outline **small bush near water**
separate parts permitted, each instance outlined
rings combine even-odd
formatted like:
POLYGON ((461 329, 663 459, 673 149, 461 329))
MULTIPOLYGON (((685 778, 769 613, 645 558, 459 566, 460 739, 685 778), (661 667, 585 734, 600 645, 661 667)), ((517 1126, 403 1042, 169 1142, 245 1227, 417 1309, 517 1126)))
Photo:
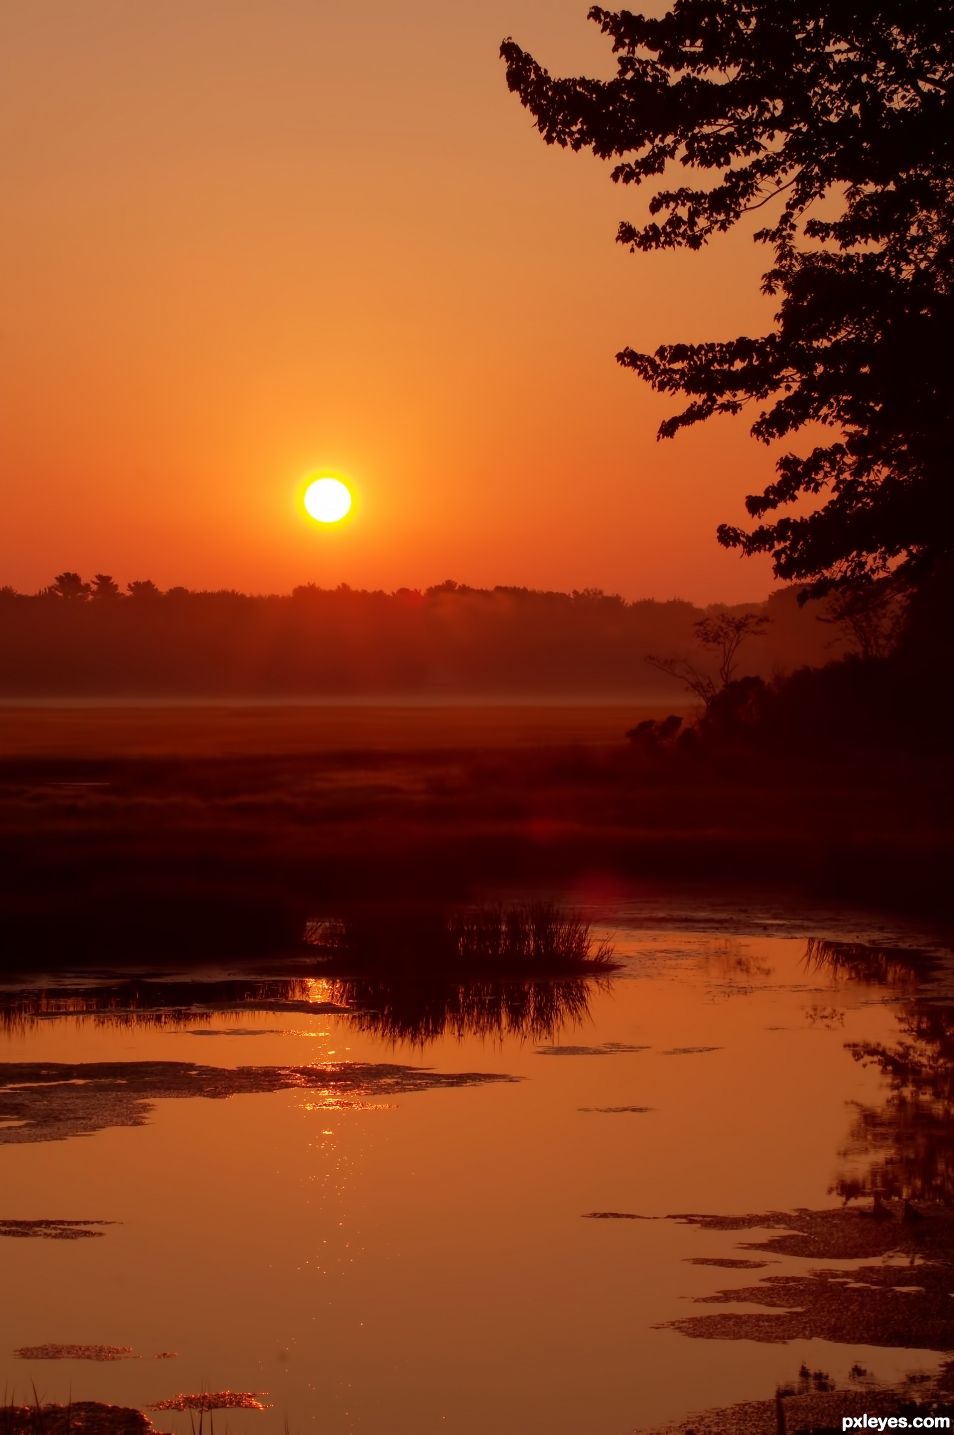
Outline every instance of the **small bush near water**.
POLYGON ((541 975, 608 971, 614 964, 612 946, 593 937, 590 924, 576 913, 567 912, 550 902, 533 902, 519 905, 478 907, 450 913, 429 908, 410 911, 366 909, 338 920, 309 923, 306 935, 334 964, 356 969, 403 966, 435 974, 488 973, 541 975))

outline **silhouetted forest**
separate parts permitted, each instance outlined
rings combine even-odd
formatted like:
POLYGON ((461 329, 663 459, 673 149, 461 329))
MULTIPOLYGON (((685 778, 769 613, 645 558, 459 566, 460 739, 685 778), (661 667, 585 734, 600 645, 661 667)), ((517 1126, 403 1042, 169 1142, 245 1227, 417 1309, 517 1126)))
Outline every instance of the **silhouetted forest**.
POLYGON ((752 613, 768 620, 745 647, 743 671, 766 677, 807 664, 823 663, 854 645, 847 626, 819 621, 825 612, 817 603, 799 607, 797 588, 782 589, 764 604, 702 609, 682 600, 630 602, 599 590, 553 592, 514 587, 472 588, 449 581, 423 591, 404 588, 391 592, 297 586, 290 595, 253 596, 234 591, 161 590, 149 581, 129 583, 124 593, 108 574, 87 583, 78 574, 65 573, 35 596, 0 588, 0 693, 8 697, 139 696, 299 697, 353 695, 525 695, 686 698, 683 683, 647 663, 648 654, 693 654, 698 646, 695 625, 708 615, 752 613))

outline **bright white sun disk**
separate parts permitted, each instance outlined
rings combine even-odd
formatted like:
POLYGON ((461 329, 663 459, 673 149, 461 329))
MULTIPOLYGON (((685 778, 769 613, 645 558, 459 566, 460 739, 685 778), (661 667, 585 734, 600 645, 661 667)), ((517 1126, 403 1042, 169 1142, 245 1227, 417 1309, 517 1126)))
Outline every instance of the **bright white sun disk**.
POLYGON ((335 523, 344 518, 350 510, 352 505, 351 493, 343 482, 333 477, 323 477, 311 483, 304 494, 304 506, 311 517, 322 523, 335 523))

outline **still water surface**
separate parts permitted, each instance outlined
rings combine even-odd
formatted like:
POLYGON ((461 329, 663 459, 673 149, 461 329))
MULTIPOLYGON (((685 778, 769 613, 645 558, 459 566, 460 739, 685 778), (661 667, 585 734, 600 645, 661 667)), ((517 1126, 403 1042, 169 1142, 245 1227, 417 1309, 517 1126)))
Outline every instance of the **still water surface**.
MULTIPOLYGON (((101 1092, 77 1126, 29 1127, 19 1107, 0 1124, 0 1219, 110 1220, 94 1238, 1 1240, 0 1380, 19 1399, 96 1399, 144 1407, 183 1391, 261 1391, 266 1412, 222 1411, 222 1429, 338 1435, 618 1434, 682 1417, 692 1410, 768 1396, 805 1361, 844 1381, 856 1361, 883 1380, 939 1366, 938 1351, 805 1340, 774 1342, 691 1338, 666 1324, 711 1309, 695 1299, 814 1263, 740 1249, 759 1232, 703 1229, 663 1219, 592 1219, 594 1212, 658 1218, 681 1212, 736 1214, 838 1206, 837 1183, 856 1180, 865 1191, 885 1150, 859 1135, 859 1113, 884 1111, 890 1095, 882 1070, 855 1059, 847 1043, 895 1043, 912 1005, 952 998, 945 955, 930 975, 888 962, 876 977, 808 955, 799 923, 712 922, 655 930, 621 907, 596 930, 613 941, 623 969, 570 1002, 551 1028, 393 1041, 374 1019, 321 1010, 348 995, 320 979, 294 988, 295 1002, 180 1013, 161 1023, 107 1019, 101 1011, 18 1016, 1 1035, 4 1067, 8 1099, 44 1079, 36 1064, 82 1064, 41 1096, 67 1114, 78 1090, 101 1092), (217 1068, 297 1069, 286 1085, 245 1077, 235 1095, 190 1095, 192 1079, 155 1081, 156 1061, 217 1068), (104 1363, 16 1358, 14 1350, 54 1343, 131 1347, 138 1357, 104 1363), (766 1269, 717 1268, 695 1260, 754 1258, 766 1269), (420 1071, 504 1079, 432 1083, 420 1071), (381 1066, 415 1067, 414 1078, 385 1078, 381 1066), (123 1063, 108 1074, 90 1087, 92 1064, 123 1063), (360 1063, 347 1088, 327 1077, 360 1063)), ((189 1431, 189 1414, 154 1415, 162 1430, 189 1431)), ((218 1077, 203 1089, 229 1092, 231 1077, 218 1077)))

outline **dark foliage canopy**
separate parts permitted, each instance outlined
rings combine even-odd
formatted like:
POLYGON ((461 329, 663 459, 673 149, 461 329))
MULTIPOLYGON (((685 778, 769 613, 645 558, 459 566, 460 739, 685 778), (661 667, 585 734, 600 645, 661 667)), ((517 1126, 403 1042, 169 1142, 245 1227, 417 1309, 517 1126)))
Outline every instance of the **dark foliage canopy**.
POLYGON ((784 439, 811 422, 831 427, 831 441, 778 459, 775 480, 746 503, 756 524, 748 531, 723 525, 719 541, 749 553, 770 552, 779 577, 810 581, 814 591, 900 569, 914 577, 952 549, 951 453, 954 430, 950 350, 954 324, 954 93, 954 0, 679 0, 659 18, 593 8, 589 13, 612 43, 618 71, 613 79, 554 78, 511 39, 501 46, 509 82, 546 140, 612 161, 615 182, 650 185, 649 223, 620 225, 618 240, 632 249, 696 248, 763 206, 767 222, 754 236, 774 251, 762 288, 780 301, 771 333, 719 342, 666 344, 651 354, 625 349, 617 358, 661 392, 687 395, 688 405, 661 425, 660 438, 716 414, 758 406, 751 433, 766 443, 784 439), (666 187, 679 169, 688 182, 666 187))

